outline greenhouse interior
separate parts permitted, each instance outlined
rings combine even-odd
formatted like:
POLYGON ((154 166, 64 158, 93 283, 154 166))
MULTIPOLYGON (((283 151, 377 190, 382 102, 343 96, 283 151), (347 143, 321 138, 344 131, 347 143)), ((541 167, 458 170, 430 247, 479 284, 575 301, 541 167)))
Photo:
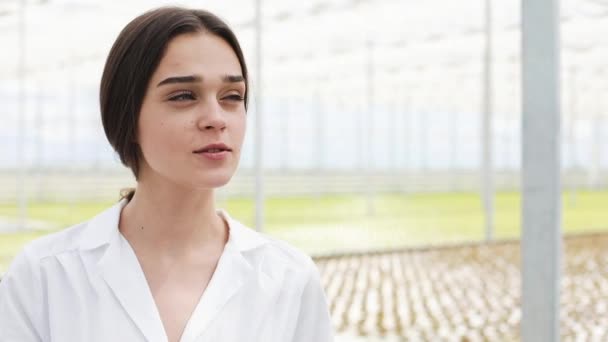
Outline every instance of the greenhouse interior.
POLYGON ((100 114, 100 80, 108 54, 121 29, 136 16, 160 6, 182 6, 208 10, 229 23, 241 45, 250 74, 247 126, 239 167, 229 184, 216 190, 217 205, 255 231, 287 242, 312 257, 318 269, 329 308, 336 341, 608 341, 608 210, 608 0, 464 0, 459 2, 391 0, 218 0, 198 1, 0 0, 0 105, 3 121, 0 125, 0 275, 7 271, 14 257, 28 242, 87 220, 119 200, 122 189, 136 186, 136 179, 107 141, 100 114), (549 285, 529 274, 546 267, 549 285), (527 299, 546 292, 546 304, 527 299))

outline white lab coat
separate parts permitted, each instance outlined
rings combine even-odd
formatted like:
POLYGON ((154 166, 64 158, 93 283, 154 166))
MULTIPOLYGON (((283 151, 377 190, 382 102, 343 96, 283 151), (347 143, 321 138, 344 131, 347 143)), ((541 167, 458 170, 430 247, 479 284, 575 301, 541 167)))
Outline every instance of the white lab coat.
MULTIPOLYGON (((118 230, 119 214, 127 201, 123 200, 89 221, 37 240, 27 245, 15 259, 0 283, 0 342, 55 341, 60 342, 129 341, 167 342, 167 338, 156 306, 137 258, 127 241, 118 230)), ((332 329, 325 296, 321 287, 318 271, 310 258, 286 244, 257 233, 220 211, 229 225, 229 238, 211 280, 188 322, 180 341, 185 342, 257 341, 266 342, 324 342, 332 340, 332 329)))

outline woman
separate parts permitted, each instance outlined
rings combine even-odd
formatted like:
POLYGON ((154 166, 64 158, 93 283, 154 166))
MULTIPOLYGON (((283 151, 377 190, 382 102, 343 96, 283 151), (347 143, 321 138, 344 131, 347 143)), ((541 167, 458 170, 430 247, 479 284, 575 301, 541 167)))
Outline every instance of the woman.
POLYGON ((102 120, 107 137, 125 165, 131 169, 138 186, 115 205, 89 221, 30 243, 15 259, 0 285, 0 341, 304 341, 319 342, 331 340, 331 324, 318 273, 311 259, 282 242, 260 235, 215 208, 214 189, 226 184, 236 170, 245 133, 248 90, 247 69, 237 39, 226 24, 209 12, 171 7, 150 11, 135 19, 123 29, 111 50, 103 73, 100 96, 102 120))

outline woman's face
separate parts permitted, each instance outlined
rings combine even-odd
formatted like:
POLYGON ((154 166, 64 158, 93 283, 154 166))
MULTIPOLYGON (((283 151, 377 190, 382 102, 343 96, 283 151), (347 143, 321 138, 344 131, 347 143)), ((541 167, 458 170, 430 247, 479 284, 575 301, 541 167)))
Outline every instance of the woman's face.
POLYGON ((208 33, 179 34, 168 43, 166 52, 150 81, 142 104, 138 125, 137 140, 143 153, 139 177, 160 177, 182 186, 201 188, 215 188, 226 184, 234 173, 238 164, 246 127, 246 113, 244 104, 245 84, 238 59, 230 45, 220 38, 208 33))

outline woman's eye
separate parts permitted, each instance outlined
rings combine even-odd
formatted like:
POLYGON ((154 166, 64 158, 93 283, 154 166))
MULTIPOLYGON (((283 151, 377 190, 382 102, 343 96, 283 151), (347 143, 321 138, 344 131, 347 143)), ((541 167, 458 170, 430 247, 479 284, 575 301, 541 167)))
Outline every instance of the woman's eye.
POLYGON ((195 98, 193 93, 191 92, 181 92, 176 94, 175 94, 168 99, 171 101, 176 101, 180 102, 181 101, 194 100, 195 98))
POLYGON ((233 101, 235 102, 239 102, 244 101, 244 97, 239 94, 231 94, 224 97, 223 96, 223 100, 233 101))

